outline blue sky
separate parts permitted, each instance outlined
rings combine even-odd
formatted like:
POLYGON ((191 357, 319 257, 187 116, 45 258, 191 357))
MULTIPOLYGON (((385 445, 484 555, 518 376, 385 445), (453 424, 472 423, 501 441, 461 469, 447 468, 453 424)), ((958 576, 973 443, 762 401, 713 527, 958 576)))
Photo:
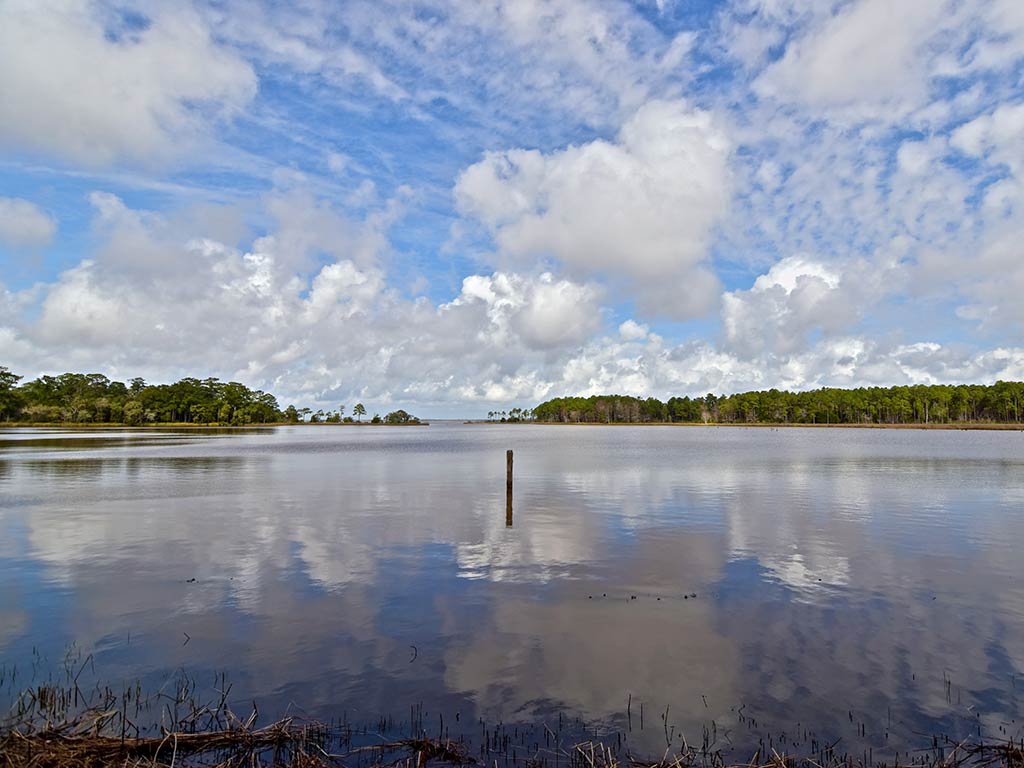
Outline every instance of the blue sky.
POLYGON ((236 379, 275 391, 283 401, 322 406, 359 400, 433 416, 470 415, 568 393, 624 392, 661 396, 756 389, 1024 378, 1024 261, 1021 257, 1024 137, 1024 6, 1011 0, 890 2, 498 0, 487 2, 359 2, 224 0, 191 3, 2 0, 0 9, 0 364, 27 376, 81 369, 157 381, 193 374, 236 379))

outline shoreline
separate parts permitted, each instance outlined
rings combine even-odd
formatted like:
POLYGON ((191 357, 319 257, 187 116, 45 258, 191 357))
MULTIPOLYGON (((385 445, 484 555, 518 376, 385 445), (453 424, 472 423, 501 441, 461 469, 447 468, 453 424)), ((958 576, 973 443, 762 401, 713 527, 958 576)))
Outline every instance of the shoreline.
POLYGON ((501 422, 481 420, 467 420, 462 423, 469 425, 510 426, 604 427, 634 427, 753 428, 757 429, 774 428, 847 429, 876 429, 942 431, 1024 431, 1024 423, 990 423, 980 422, 915 424, 907 423, 888 424, 868 423, 835 423, 831 424, 787 422, 783 423, 757 422, 746 423, 732 422, 558 422, 537 421, 501 422))
POLYGON ((56 430, 72 428, 80 430, 159 430, 163 429, 186 430, 252 430, 285 427, 333 428, 338 427, 410 427, 429 426, 430 422, 424 421, 405 423, 386 423, 356 422, 352 423, 322 422, 313 423, 305 422, 274 422, 240 425, 210 423, 202 424, 179 422, 154 423, 139 425, 120 423, 68 422, 12 422, 0 422, 0 432, 4 429, 23 429, 27 428, 56 430))
MULTIPOLYGON (((532 421, 504 422, 483 420, 449 420, 469 426, 505 426, 610 427, 732 428, 775 429, 784 428, 882 430, 967 431, 1013 431, 1024 432, 1024 423, 975 422, 912 424, 845 423, 831 424, 788 422, 780 423, 758 422, 745 423, 733 422, 553 422, 532 421)), ((428 420, 416 423, 394 424, 385 423, 373 424, 369 422, 341 423, 276 422, 244 425, 179 423, 175 422, 139 425, 119 423, 68 422, 0 422, 0 432, 7 429, 23 429, 103 431, 127 430, 146 431, 173 430, 191 430, 244 431, 274 429, 282 427, 318 428, 425 427, 432 425, 428 420)))
MULTIPOLYGON (((982 725, 967 717, 950 734, 905 729, 890 742, 889 726, 882 725, 880 711, 854 722, 854 710, 839 705, 838 723, 846 710, 857 734, 853 742, 842 746, 844 729, 833 724, 797 726, 795 733, 773 732, 771 725, 742 714, 745 705, 707 714, 702 745, 688 743, 679 724, 669 723, 669 706, 651 731, 654 740, 634 735, 633 694, 627 693, 625 712, 605 711, 592 721, 557 703, 557 732, 540 716, 487 722, 482 715, 445 724, 445 709, 439 709, 436 732, 422 702, 410 706, 407 720, 381 709, 350 721, 348 710, 326 720, 314 719, 292 703, 269 724, 256 726, 260 713, 256 698, 235 703, 225 673, 218 673, 210 690, 200 689, 182 668, 173 679, 178 685, 168 693, 166 682, 155 693, 127 680, 118 688, 78 682, 93 656, 65 663, 65 680, 31 681, 16 688, 12 674, 0 679, 0 690, 16 703, 0 724, 0 764, 49 768, 127 768, 232 768, 248 765, 272 768, 483 768, 505 766, 584 768, 901 768, 1020 768, 1024 763, 1024 744, 1017 733, 981 734, 982 725), (716 718, 725 716, 723 739, 719 740, 716 718), (241 716, 231 710, 240 702, 250 714, 241 716), (664 729, 665 743, 654 747, 664 729), (868 736, 868 724, 879 727, 868 736), (885 744, 877 739, 884 728, 885 744)), ((644 731, 643 702, 640 698, 638 731, 644 731)))

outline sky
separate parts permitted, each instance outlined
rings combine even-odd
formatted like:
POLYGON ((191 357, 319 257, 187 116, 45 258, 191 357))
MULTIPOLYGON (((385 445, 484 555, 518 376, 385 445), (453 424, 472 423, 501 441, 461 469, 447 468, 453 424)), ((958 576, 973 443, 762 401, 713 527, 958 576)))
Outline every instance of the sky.
POLYGON ((273 392, 285 404, 332 408, 362 400, 372 411, 403 407, 423 417, 473 416, 569 394, 701 395, 759 389, 1024 380, 1024 4, 1017 0, 634 0, 278 0, 0 0, 0 364, 29 378, 75 370, 165 383, 187 375, 235 380, 273 392))

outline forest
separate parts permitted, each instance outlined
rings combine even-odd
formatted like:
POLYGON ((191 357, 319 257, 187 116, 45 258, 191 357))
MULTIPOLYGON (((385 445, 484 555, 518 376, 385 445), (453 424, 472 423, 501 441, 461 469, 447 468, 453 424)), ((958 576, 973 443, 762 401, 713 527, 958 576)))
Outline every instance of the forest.
POLYGON ((292 404, 282 410, 273 395, 236 382, 224 382, 216 378, 184 378, 172 384, 149 384, 141 378, 133 378, 126 384, 101 374, 67 373, 55 376, 45 375, 24 383, 22 378, 0 365, 0 421, 36 423, 88 423, 141 425, 159 423, 241 425, 279 423, 331 423, 420 424, 419 419, 403 410, 394 411, 383 416, 375 414, 364 423, 361 418, 368 413, 361 403, 355 405, 352 416, 344 416, 344 405, 333 411, 298 409, 292 404))
POLYGON ((879 424, 1021 423, 1024 403, 1024 382, 1000 382, 990 385, 921 385, 846 389, 826 388, 800 392, 791 392, 774 389, 719 396, 710 393, 704 397, 672 397, 666 402, 657 399, 615 395, 554 398, 535 407, 531 414, 535 421, 570 423, 786 423, 809 424, 879 424))

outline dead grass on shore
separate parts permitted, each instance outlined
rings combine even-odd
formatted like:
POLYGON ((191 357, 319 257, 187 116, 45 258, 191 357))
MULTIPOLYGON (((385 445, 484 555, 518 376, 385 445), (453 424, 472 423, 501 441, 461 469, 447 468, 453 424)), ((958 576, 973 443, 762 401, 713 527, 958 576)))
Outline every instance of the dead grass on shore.
POLYGON ((422 717, 410 717, 405 738, 388 738, 395 731, 387 719, 355 730, 347 721, 327 724, 291 717, 257 728, 258 709, 241 719, 227 706, 231 686, 221 677, 214 683, 217 699, 204 705, 195 696, 195 682, 183 674, 153 695, 144 695, 138 684, 118 692, 100 687, 84 693, 77 683, 82 670, 69 668, 67 685, 42 685, 22 690, 9 714, 0 720, 0 768, 425 768, 429 766, 476 766, 486 768, 778 768, 1024 768, 1024 741, 987 741, 980 738, 957 743, 936 736, 920 750, 894 753, 896 757, 876 760, 871 753, 853 755, 840 751, 837 743, 816 747, 813 754, 792 754, 764 744, 744 760, 705 745, 670 749, 655 759, 637 757, 618 737, 573 744, 544 724, 542 739, 503 727, 483 733, 479 742, 428 736, 422 717))
MULTIPOLYGON (((426 766, 479 766, 483 768, 524 765, 528 768, 771 768, 897 768, 901 763, 870 762, 835 753, 813 757, 757 751, 747 762, 727 763, 720 756, 688 752, 664 755, 656 760, 642 760, 628 754, 622 755, 603 743, 587 742, 560 749, 544 749, 530 755, 504 755, 487 759, 473 756, 464 742, 420 737, 331 752, 329 746, 337 740, 325 726, 286 719, 258 729, 245 722, 226 729, 201 732, 167 732, 158 737, 123 738, 92 732, 74 732, 61 727, 27 734, 15 729, 0 736, 0 764, 6 768, 323 768, 422 768, 426 766)), ((1017 743, 973 743, 960 743, 944 750, 926 749, 902 765, 932 768, 1021 768, 1024 764, 1024 745, 1017 743)))

